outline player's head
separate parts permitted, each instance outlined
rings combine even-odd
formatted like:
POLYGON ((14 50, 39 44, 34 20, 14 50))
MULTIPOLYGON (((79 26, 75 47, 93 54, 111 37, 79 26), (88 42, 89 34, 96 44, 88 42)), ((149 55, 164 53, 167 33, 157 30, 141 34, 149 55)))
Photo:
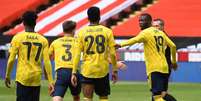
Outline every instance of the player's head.
POLYGON ((93 23, 94 22, 99 22, 100 20, 100 9, 98 7, 92 6, 94 7, 90 7, 87 12, 88 18, 89 21, 93 23))
POLYGON ((38 16, 37 15, 34 11, 29 11, 25 12, 22 16, 22 19, 24 26, 35 27, 36 23, 36 20, 38 16))
POLYGON ((151 26, 152 24, 152 19, 151 15, 147 13, 144 13, 140 15, 139 20, 139 24, 141 28, 141 30, 145 29, 151 26))
POLYGON ((163 20, 158 18, 159 19, 154 19, 152 23, 152 26, 157 28, 158 29, 162 31, 164 31, 164 24, 165 24, 163 20))
POLYGON ((74 33, 76 26, 76 22, 72 21, 65 21, 62 25, 64 34, 65 33, 74 34, 74 33))

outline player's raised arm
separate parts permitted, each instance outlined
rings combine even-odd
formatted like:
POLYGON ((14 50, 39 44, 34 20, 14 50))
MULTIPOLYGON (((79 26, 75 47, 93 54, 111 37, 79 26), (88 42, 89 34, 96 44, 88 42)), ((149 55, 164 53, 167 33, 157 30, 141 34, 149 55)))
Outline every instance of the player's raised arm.
POLYGON ((49 84, 52 84, 53 82, 52 73, 52 69, 50 60, 48 50, 48 42, 46 42, 46 44, 44 46, 43 55, 43 59, 46 73, 49 84))
POLYGON ((18 38, 14 37, 11 42, 11 46, 9 50, 9 58, 7 64, 6 74, 5 79, 5 83, 8 88, 10 88, 10 74, 11 72, 15 61, 16 55, 18 52, 19 42, 18 44, 17 39, 18 38))
POLYGON ((126 41, 123 41, 120 45, 121 47, 133 45, 133 44, 143 42, 144 40, 144 33, 142 31, 141 34, 140 32, 138 36, 137 34, 137 36, 126 41))

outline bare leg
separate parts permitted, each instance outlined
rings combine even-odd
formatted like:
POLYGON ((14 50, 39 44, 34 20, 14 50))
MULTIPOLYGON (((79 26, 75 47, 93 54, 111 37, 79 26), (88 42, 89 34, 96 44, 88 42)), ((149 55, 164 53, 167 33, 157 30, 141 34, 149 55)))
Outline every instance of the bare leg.
POLYGON ((80 101, 80 96, 78 94, 77 96, 73 96, 73 101, 80 101))
POLYGON ((94 85, 90 84, 82 84, 82 88, 84 97, 84 101, 92 101, 94 89, 94 85))
POLYGON ((59 96, 54 96, 53 99, 53 101, 63 101, 63 98, 59 96))

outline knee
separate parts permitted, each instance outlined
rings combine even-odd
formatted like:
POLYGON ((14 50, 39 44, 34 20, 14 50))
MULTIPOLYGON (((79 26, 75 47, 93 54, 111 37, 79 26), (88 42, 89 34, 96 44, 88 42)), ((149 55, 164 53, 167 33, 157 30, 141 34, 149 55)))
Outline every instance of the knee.
POLYGON ((76 101, 80 101, 80 96, 78 94, 77 96, 73 96, 73 100, 76 101))
POLYGON ((164 92, 161 92, 161 96, 164 97, 168 94, 166 91, 162 91, 164 92))
POLYGON ((59 96, 54 96, 53 99, 53 101, 63 101, 63 98, 59 96))

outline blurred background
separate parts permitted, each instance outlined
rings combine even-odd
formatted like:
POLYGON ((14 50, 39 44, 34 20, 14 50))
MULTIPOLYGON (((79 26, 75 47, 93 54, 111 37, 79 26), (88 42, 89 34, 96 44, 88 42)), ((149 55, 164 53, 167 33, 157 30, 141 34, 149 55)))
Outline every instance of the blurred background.
MULTIPOLYGON (((201 15, 201 0, 0 0, 0 78, 3 79, 5 75, 6 66, 8 55, 8 50, 10 46, 10 42, 13 36, 20 32, 25 31, 21 23, 21 17, 24 12, 29 10, 33 10, 37 12, 38 16, 37 24, 35 30, 43 35, 48 39, 50 43, 57 38, 63 35, 61 25, 63 21, 68 20, 73 20, 77 22, 77 31, 84 26, 88 25, 86 10, 91 6, 96 6, 100 7, 101 11, 101 24, 105 25, 113 30, 116 42, 118 43, 129 38, 136 36, 140 30, 138 23, 138 17, 141 13, 146 12, 151 14, 153 18, 162 18, 165 22, 165 29, 169 36, 174 42, 177 46, 177 59, 179 67, 177 71, 173 72, 171 76, 170 81, 175 82, 182 82, 201 83, 201 15)), ((139 43, 132 46, 123 48, 117 51, 118 60, 125 61, 128 67, 126 71, 120 71, 119 76, 120 80, 125 81, 146 81, 146 77, 143 53, 143 44, 139 43)), ((12 74, 12 78, 15 78, 15 68, 12 74)))

